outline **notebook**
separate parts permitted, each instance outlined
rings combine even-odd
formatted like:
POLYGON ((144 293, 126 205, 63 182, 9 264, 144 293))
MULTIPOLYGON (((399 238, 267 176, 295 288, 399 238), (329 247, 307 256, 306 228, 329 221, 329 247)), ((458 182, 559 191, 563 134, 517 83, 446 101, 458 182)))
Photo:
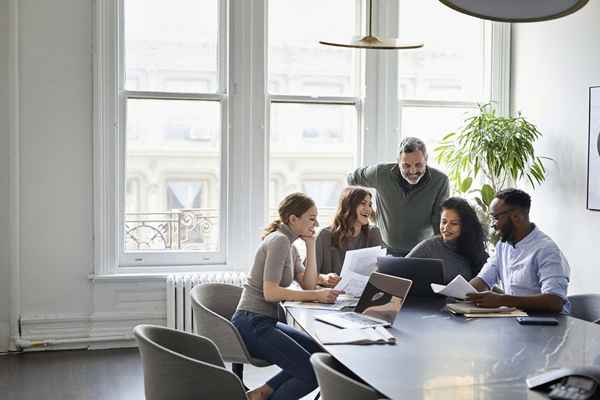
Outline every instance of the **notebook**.
POLYGON ((372 273, 364 290, 361 296, 354 312, 344 312, 321 314, 314 317, 318 320, 342 328, 365 328, 379 326, 391 326, 398 314, 410 289, 412 282, 406 279, 375 272, 372 273))
POLYGON ((469 318, 486 318, 509 317, 527 316, 528 314, 520 310, 513 307, 508 307, 504 306, 495 308, 488 308, 478 307, 469 302, 459 302, 447 304, 448 311, 456 315, 462 315, 469 318))
POLYGON ((395 344, 396 338, 392 335, 384 327, 378 326, 377 327, 364 329, 356 328, 345 329, 327 330, 320 331, 316 334, 318 339, 323 345, 344 344, 395 344))

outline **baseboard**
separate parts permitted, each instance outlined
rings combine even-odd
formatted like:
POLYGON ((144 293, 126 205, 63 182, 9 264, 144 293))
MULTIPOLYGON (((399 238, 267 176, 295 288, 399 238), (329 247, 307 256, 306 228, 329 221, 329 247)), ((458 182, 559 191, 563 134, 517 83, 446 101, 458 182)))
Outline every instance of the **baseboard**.
POLYGON ((22 334, 21 339, 34 342, 38 345, 24 350, 28 351, 60 350, 67 349, 101 349, 131 347, 136 346, 133 336, 133 328, 139 324, 166 325, 166 313, 158 312, 112 312, 108 313, 96 313, 91 315, 75 314, 22 316, 21 321, 21 328, 22 334))

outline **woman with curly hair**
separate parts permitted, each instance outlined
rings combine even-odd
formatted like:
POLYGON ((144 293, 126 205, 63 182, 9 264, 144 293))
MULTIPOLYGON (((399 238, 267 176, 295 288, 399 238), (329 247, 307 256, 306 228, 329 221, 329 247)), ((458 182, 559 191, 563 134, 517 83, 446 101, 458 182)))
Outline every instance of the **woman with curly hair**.
POLYGON ((338 282, 346 251, 382 245, 381 235, 378 228, 370 224, 370 218, 373 213, 371 193, 363 188, 351 186, 344 189, 341 194, 338 206, 332 225, 321 230, 316 241, 316 253, 317 269, 319 273, 319 284, 326 286, 333 286, 338 282))
POLYGON ((475 211, 466 200, 458 197, 453 197, 444 201, 441 206, 442 210, 440 224, 440 234, 417 244, 406 257, 442 259, 445 263, 444 274, 444 279, 447 283, 460 274, 468 281, 477 275, 488 258, 488 254, 485 249, 486 237, 475 211))

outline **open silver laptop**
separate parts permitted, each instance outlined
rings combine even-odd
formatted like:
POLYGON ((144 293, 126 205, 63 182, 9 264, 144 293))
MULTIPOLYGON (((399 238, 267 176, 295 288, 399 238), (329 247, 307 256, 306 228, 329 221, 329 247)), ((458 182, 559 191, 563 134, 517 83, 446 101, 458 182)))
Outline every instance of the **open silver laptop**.
POLYGON ((372 273, 366 286, 361 296, 354 312, 345 312, 322 314, 316 315, 316 319, 341 328, 363 328, 379 326, 391 326, 399 312, 409 291, 412 284, 411 280, 375 272, 372 273))

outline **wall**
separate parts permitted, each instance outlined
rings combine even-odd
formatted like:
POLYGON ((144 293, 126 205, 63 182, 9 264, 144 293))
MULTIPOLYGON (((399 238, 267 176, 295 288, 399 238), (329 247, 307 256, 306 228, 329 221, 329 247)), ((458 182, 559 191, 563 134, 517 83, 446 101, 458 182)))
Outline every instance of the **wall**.
POLYGON ((9 32, 9 13, 8 0, 0 0, 0 353, 8 348, 9 326, 9 284, 10 280, 9 267, 9 189, 9 129, 8 114, 9 104, 8 100, 9 32))
POLYGON ((513 29, 511 100, 513 112, 520 109, 545 135, 535 148, 541 154, 551 157, 556 161, 546 163, 548 170, 548 180, 533 193, 533 220, 558 243, 568 259, 572 269, 570 293, 600 292, 600 261, 596 254, 600 238, 600 212, 586 211, 587 174, 588 110, 588 86, 600 85, 600 56, 597 39, 600 35, 600 1, 591 1, 583 9, 572 15, 553 21, 528 24, 514 24, 513 29))

